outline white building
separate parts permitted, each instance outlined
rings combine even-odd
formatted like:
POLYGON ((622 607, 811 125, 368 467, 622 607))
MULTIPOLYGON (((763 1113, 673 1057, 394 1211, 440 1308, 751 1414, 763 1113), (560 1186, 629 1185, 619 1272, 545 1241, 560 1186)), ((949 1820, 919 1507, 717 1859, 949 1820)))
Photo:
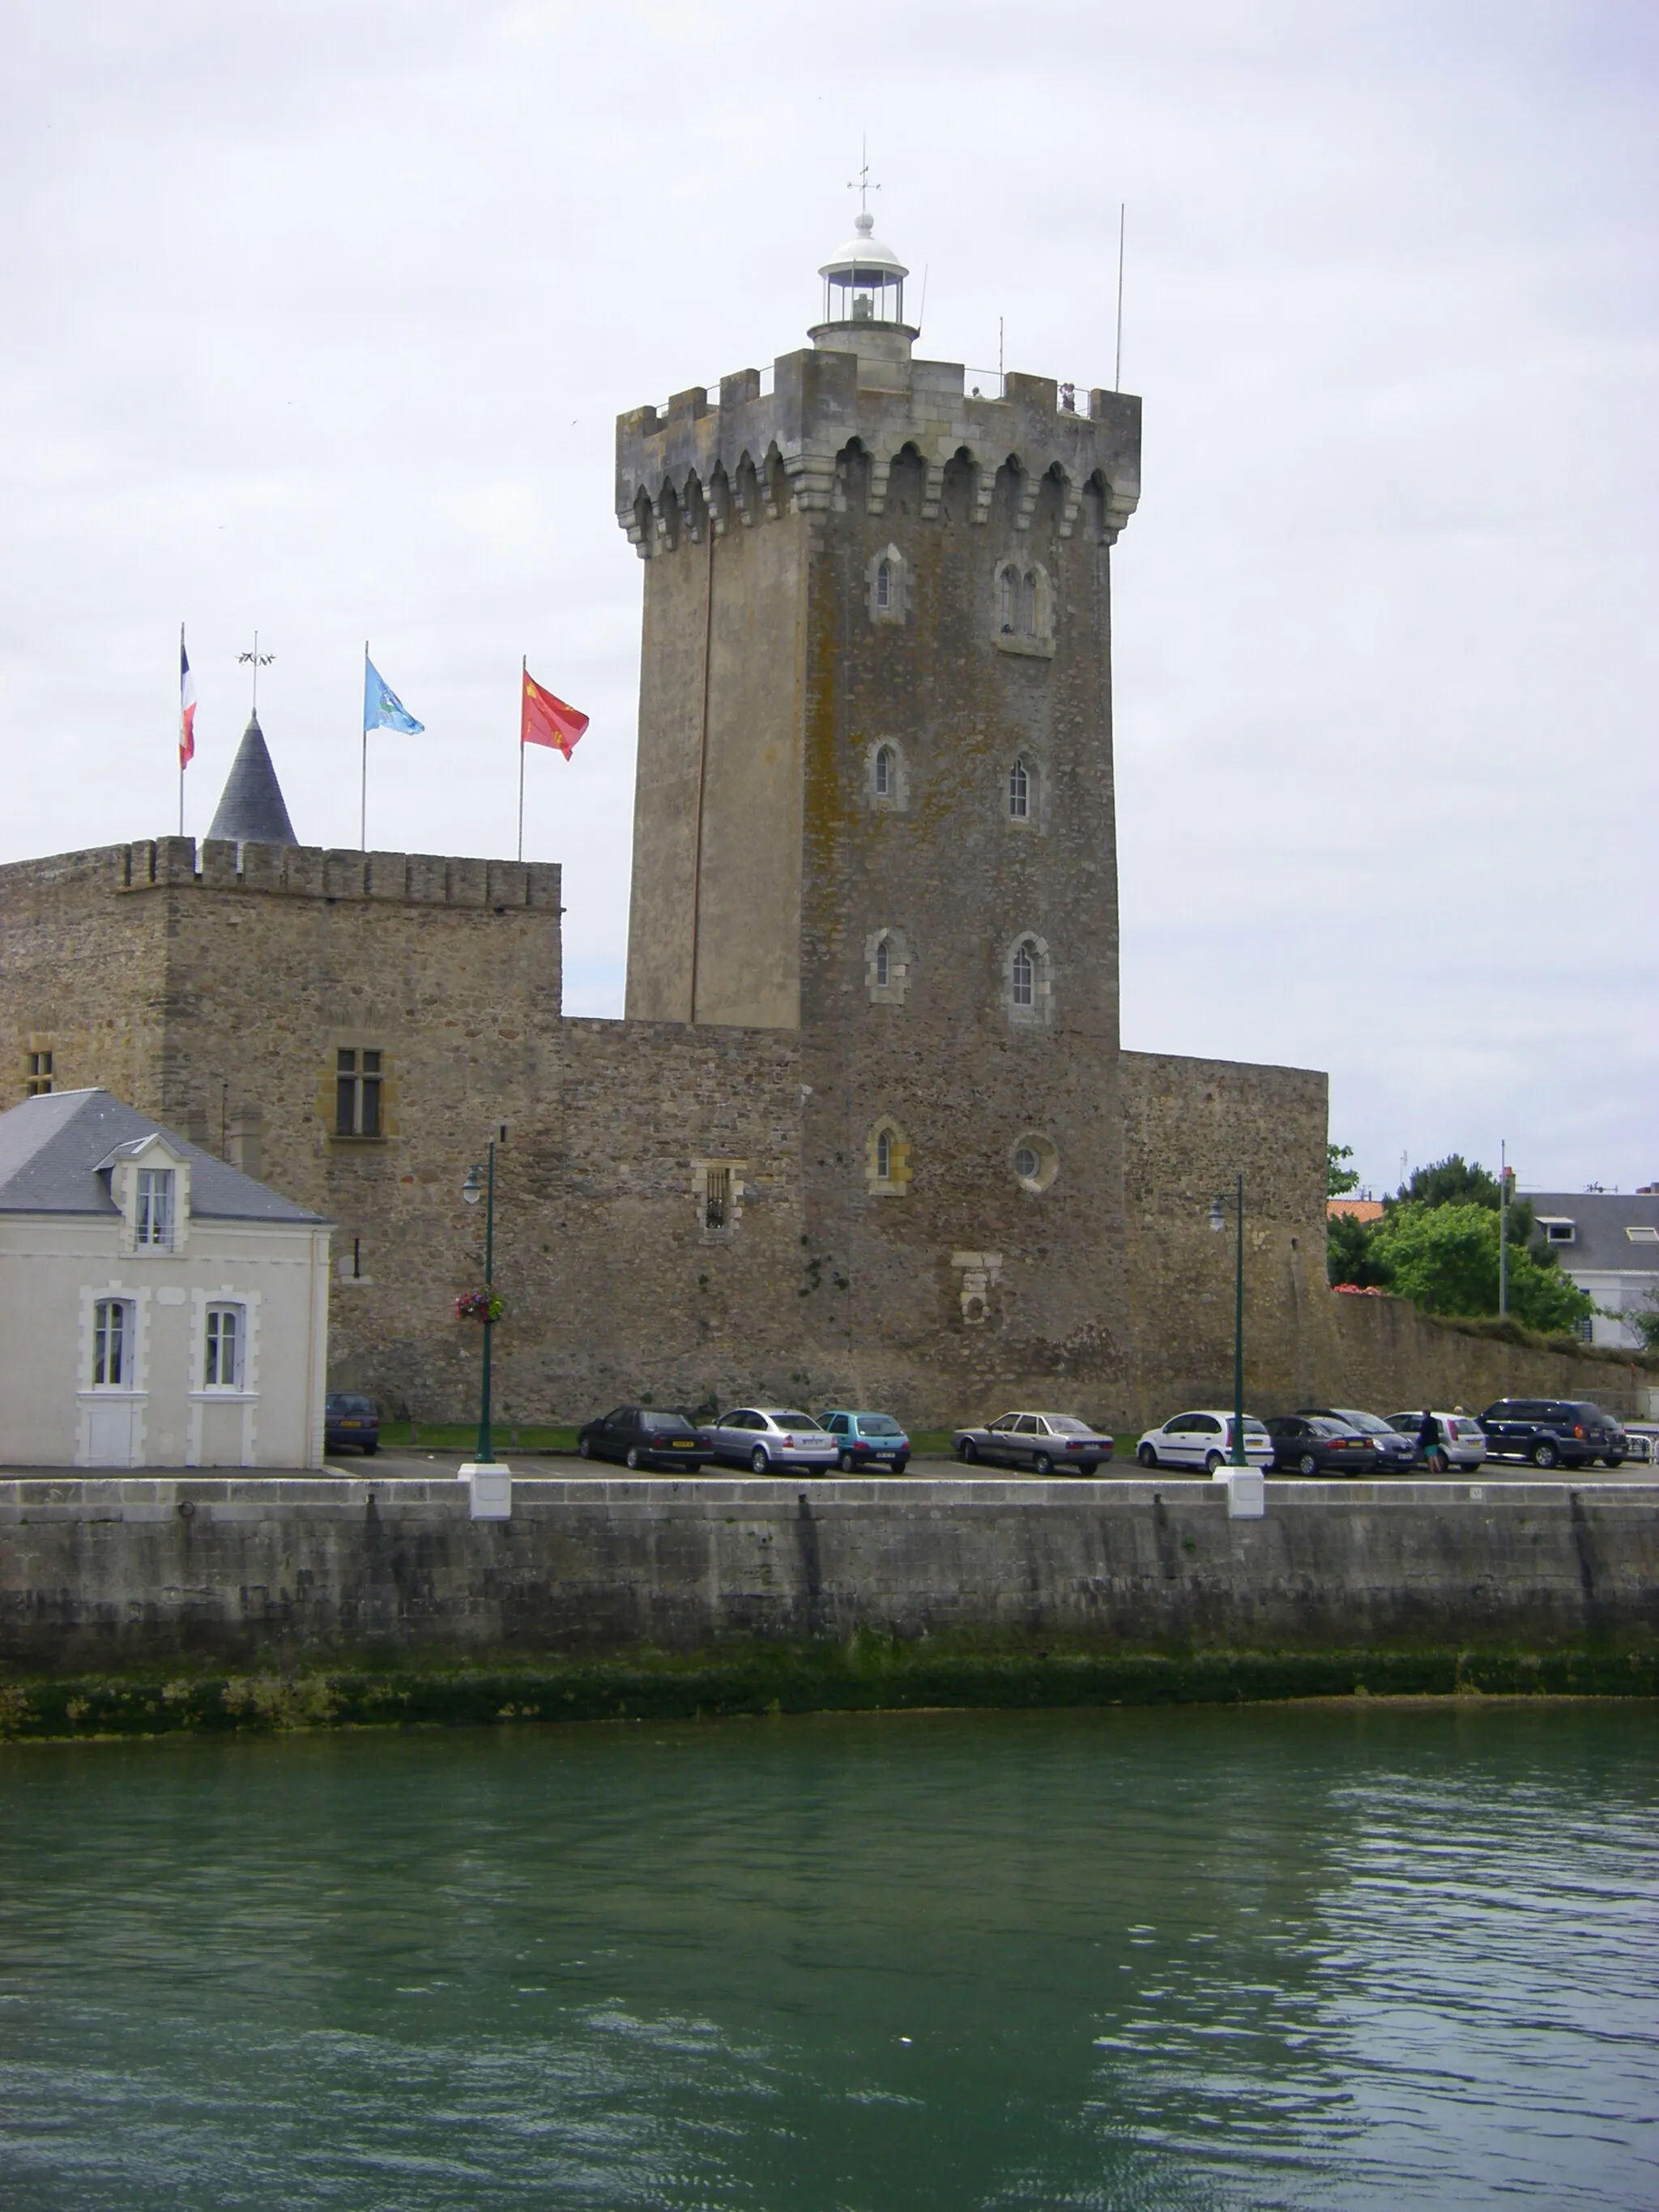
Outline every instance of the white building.
POLYGON ((11 1466, 315 1468, 323 1464, 330 1225, 101 1091, 91 1090, 33 1096, 0 1116, 0 1461, 11 1466))
POLYGON ((1594 1344, 1624 1350, 1639 1349, 1641 1339, 1619 1316, 1639 1310, 1652 1310, 1659 1297, 1659 1194, 1645 1192, 1631 1194, 1600 1192, 1573 1194, 1527 1192, 1538 1228, 1534 1241, 1553 1251, 1564 1270, 1598 1307, 1589 1333, 1594 1344))

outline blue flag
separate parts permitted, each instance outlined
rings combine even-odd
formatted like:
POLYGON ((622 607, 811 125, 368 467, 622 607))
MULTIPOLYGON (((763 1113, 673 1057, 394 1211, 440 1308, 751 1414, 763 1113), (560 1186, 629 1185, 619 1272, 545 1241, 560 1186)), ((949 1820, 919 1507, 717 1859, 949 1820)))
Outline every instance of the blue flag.
POLYGON ((426 726, 410 714, 365 655, 364 732, 384 726, 403 733, 420 733, 426 726))

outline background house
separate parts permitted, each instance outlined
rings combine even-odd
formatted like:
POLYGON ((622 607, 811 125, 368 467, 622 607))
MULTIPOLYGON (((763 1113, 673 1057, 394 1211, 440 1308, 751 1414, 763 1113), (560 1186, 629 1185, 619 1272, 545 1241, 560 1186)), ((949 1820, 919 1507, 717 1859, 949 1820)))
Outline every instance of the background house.
POLYGON ((0 1457, 13 1466, 302 1468, 322 1465, 330 1224, 98 1089, 33 1096, 0 1117, 0 1457))
POLYGON ((1659 1292, 1659 1194, 1555 1193, 1528 1192, 1536 1222, 1535 1243, 1551 1248, 1564 1271, 1594 1300, 1599 1310, 1590 1325, 1590 1340, 1599 1346, 1631 1350, 1640 1348, 1641 1338, 1617 1316, 1651 1307, 1659 1292))

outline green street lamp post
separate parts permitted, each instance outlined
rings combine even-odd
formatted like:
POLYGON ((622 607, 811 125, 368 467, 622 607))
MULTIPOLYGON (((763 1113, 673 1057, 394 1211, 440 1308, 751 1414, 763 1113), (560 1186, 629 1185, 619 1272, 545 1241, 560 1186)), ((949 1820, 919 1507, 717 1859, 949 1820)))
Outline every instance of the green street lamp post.
POLYGON ((491 1425, 491 1346, 494 1324, 490 1310, 493 1297, 493 1226, 496 1142, 489 1143, 486 1166, 472 1165, 463 1185, 461 1195, 468 1205, 476 1206, 482 1197, 485 1203, 484 1305, 480 1418, 477 1454, 478 1464, 488 1466, 495 1465, 491 1425))
MULTIPOLYGON (((1234 1363, 1234 1413, 1228 1463, 1234 1468, 1244 1469, 1249 1464, 1244 1447, 1243 1419, 1243 1314, 1244 1185, 1242 1172, 1237 1176, 1235 1193, 1236 1237, 1234 1363)), ((1226 1194, 1218 1193, 1212 1200, 1209 1216, 1209 1227, 1218 1233, 1225 1230, 1226 1194)))

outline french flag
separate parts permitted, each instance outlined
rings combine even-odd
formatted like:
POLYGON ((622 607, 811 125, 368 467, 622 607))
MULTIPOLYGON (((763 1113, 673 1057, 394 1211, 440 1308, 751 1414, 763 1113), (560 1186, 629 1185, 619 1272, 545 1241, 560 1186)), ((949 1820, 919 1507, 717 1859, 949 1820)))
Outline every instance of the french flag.
POLYGON ((180 625, 180 717, 179 750, 180 772, 192 759, 195 749, 194 726, 197 702, 196 690, 185 649, 184 624, 180 625))

